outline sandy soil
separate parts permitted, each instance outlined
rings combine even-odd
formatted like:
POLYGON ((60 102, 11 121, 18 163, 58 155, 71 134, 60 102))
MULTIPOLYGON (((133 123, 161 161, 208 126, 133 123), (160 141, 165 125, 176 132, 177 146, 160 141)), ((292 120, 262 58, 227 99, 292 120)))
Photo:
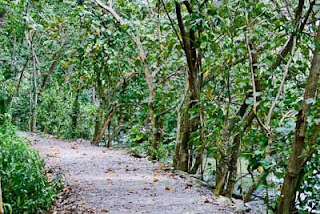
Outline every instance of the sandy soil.
POLYGON ((45 159, 47 167, 52 169, 56 175, 62 175, 66 186, 60 195, 56 205, 51 212, 59 214, 70 213, 74 214, 79 213, 115 213, 119 214, 140 213, 164 214, 171 213, 177 214, 198 213, 234 213, 233 209, 229 206, 218 201, 216 199, 209 189, 202 187, 186 175, 168 170, 162 163, 153 163, 145 159, 135 158, 129 155, 123 150, 117 150, 107 149, 91 146, 90 142, 82 140, 72 141, 57 139, 50 136, 39 135, 24 133, 20 133, 20 135, 30 141, 34 148, 38 150, 45 159))

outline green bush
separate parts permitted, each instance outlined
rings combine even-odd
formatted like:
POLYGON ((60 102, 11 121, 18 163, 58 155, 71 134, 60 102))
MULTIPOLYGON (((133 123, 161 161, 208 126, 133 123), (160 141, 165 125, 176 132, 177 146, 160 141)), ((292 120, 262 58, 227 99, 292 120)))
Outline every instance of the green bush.
POLYGON ((0 128, 0 175, 2 184, 3 198, 4 203, 8 204, 12 207, 13 213, 22 213, 29 214, 42 213, 49 209, 54 201, 57 189, 56 187, 49 182, 44 172, 44 162, 36 152, 20 138, 17 135, 15 129, 7 125, 2 125, 0 128))

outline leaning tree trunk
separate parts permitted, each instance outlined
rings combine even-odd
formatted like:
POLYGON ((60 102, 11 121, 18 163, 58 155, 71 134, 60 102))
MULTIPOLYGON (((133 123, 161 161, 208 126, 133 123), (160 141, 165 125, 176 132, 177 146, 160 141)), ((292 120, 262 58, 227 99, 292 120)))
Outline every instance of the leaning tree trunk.
POLYGON ((296 123, 293 140, 291 148, 291 153, 289 157, 288 164, 280 197, 280 199, 277 204, 276 211, 277 214, 288 214, 293 212, 295 208, 296 192, 300 185, 301 179, 303 175, 303 168, 306 163, 306 151, 310 148, 309 141, 307 146, 305 140, 307 136, 306 133, 308 125, 307 121, 309 110, 312 104, 309 100, 314 100, 316 97, 316 93, 318 86, 319 82, 320 68, 320 54, 319 50, 320 46, 320 26, 317 26, 317 34, 315 40, 316 46, 314 52, 310 72, 306 84, 304 96, 298 116, 296 123))
POLYGON ((93 145, 98 145, 99 143, 102 139, 104 135, 106 130, 111 122, 112 118, 113 115, 117 108, 118 108, 119 104, 117 103, 115 103, 111 108, 105 117, 101 127, 97 134, 92 142, 93 145))
MULTIPOLYGON (((241 140, 242 136, 241 133, 239 133, 234 137, 233 141, 233 145, 232 148, 231 157, 229 165, 229 174, 227 182, 226 197, 231 198, 232 196, 237 177, 238 165, 238 161, 240 150, 241 144, 241 140)), ((252 110, 247 116, 245 119, 245 123, 246 123, 243 130, 245 131, 249 126, 252 122, 255 116, 255 114, 252 110)))

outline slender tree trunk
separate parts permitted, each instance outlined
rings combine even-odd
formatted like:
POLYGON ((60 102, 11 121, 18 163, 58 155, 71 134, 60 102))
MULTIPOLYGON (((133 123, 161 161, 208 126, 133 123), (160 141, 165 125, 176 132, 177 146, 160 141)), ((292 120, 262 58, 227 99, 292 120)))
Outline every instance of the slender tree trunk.
MULTIPOLYGON (((231 181, 235 180, 237 175, 237 167, 238 155, 241 143, 241 134, 239 133, 233 138, 231 149, 226 146, 230 134, 240 121, 238 119, 230 121, 230 127, 226 127, 224 140, 223 144, 224 144, 222 149, 220 153, 221 155, 221 160, 218 161, 219 163, 217 167, 217 173, 216 184, 220 184, 219 187, 217 186, 214 192, 216 195, 220 195, 222 192, 224 187, 228 181, 226 177, 230 171, 229 176, 231 180, 229 185, 229 192, 233 191, 234 182, 231 181), (230 149, 231 153, 230 155, 230 149), (229 153, 230 157, 229 159, 229 153)), ((238 114, 239 118, 244 116, 249 106, 246 102, 246 99, 252 95, 248 94, 240 108, 238 114)), ((254 117, 254 113, 251 111, 243 121, 247 121, 245 127, 244 131, 252 121, 254 117)), ((226 194, 230 196, 230 193, 226 194)))
POLYGON ((101 131, 101 128, 103 120, 103 116, 104 112, 105 104, 101 101, 98 111, 96 115, 95 122, 94 134, 93 138, 93 142, 97 142, 97 140, 98 136, 101 131))
MULTIPOLYGON (((181 3, 176 2, 175 5, 177 18, 182 40, 181 44, 183 49, 185 53, 186 58, 188 67, 188 73, 187 77, 188 85, 188 92, 185 104, 184 112, 181 115, 181 124, 179 136, 179 148, 175 151, 180 153, 176 155, 177 159, 174 166, 177 169, 184 171, 189 171, 192 164, 190 161, 193 158, 189 156, 192 154, 192 148, 190 140, 191 134, 195 132, 199 128, 200 124, 200 114, 193 112, 193 114, 197 114, 196 116, 192 115, 192 120, 191 115, 192 109, 199 108, 198 104, 200 99, 200 83, 199 70, 200 58, 197 52, 195 44, 196 40, 195 31, 191 28, 186 32, 185 26, 182 15, 181 8, 181 3)), ((192 9, 188 3, 189 2, 184 2, 187 8, 189 13, 192 14, 192 9)))
POLYGON ((153 133, 152 144, 152 149, 154 150, 151 155, 150 158, 152 160, 156 160, 157 158, 155 151, 157 151, 159 142, 163 141, 162 140, 163 131, 162 133, 163 125, 163 121, 159 121, 162 120, 162 119, 157 116, 156 116, 154 124, 155 131, 153 133))
MULTIPOLYGON (((180 130, 180 134, 179 134, 181 138, 180 142, 179 147, 178 161, 176 166, 175 167, 176 169, 188 172, 189 166, 189 148, 190 124, 190 116, 187 112, 183 112, 185 113, 182 116, 182 122, 180 130)), ((189 105, 187 105, 186 111, 190 109, 189 105)), ((190 104, 190 97, 186 102, 190 104)))
MULTIPOLYGON (((232 148, 231 161, 229 165, 229 177, 226 181, 228 181, 226 194, 229 198, 232 195, 237 175, 237 167, 238 157, 241 141, 240 134, 235 136, 233 141, 232 148)), ((272 64, 270 69, 273 70, 277 68, 283 61, 286 55, 288 55, 294 44, 294 35, 291 35, 287 43, 282 50, 280 54, 277 58, 275 63, 272 64)), ((299 0, 298 6, 296 9, 296 13, 295 18, 294 25, 297 26, 302 16, 301 15, 303 10, 304 0, 299 0)), ((261 80, 263 79, 267 79, 269 75, 265 75, 265 77, 260 79, 256 81, 255 88, 256 86, 256 92, 261 92, 262 90, 261 80)), ((257 59, 257 51, 252 51, 252 58, 253 72, 257 69, 256 65, 257 59)), ((239 113, 242 111, 244 116, 244 114, 249 106, 244 103, 241 107, 239 113)), ((248 121, 247 125, 250 125, 255 115, 248 115, 246 119, 248 121)), ((255 49, 250 40, 248 45, 249 49, 253 50, 255 49)), ((249 193, 252 192, 251 195, 255 190, 256 186, 251 187, 249 193)), ((306 23, 300 25, 299 30, 302 31, 306 23)), ((305 22, 307 21, 309 14, 307 14, 305 22)), ((258 95, 257 100, 261 98, 258 95)), ((250 194, 247 194, 248 198, 250 194)), ((312 4, 311 8, 314 6, 312 4)), ((249 94, 247 97, 251 95, 249 94)), ((258 108, 258 106, 255 107, 258 108)))
POLYGON ((206 148, 206 144, 204 143, 201 145, 200 145, 197 151, 196 158, 195 156, 195 161, 194 165, 190 171, 190 174, 196 174, 199 168, 202 163, 203 159, 203 154, 206 148))
MULTIPOLYGON (((238 173, 237 174, 238 168, 238 160, 240 151, 242 134, 240 133, 239 133, 234 137, 233 141, 233 145, 231 151, 231 157, 229 165, 229 174, 227 182, 226 197, 227 197, 231 198, 233 193, 234 188, 238 173)), ((246 123, 246 124, 243 130, 245 131, 250 125, 252 122, 255 116, 255 114, 252 110, 247 116, 245 119, 246 123)))
MULTIPOLYGON (((36 109, 37 111, 38 97, 37 79, 38 75, 37 62, 37 58, 33 45, 33 37, 29 31, 25 30, 25 35, 28 47, 30 52, 32 56, 33 67, 32 74, 32 78, 31 83, 32 87, 32 91, 30 95, 30 106, 29 125, 29 131, 31 132, 35 132, 37 123, 36 120, 37 114, 36 109)), ((28 11, 29 13, 29 4, 27 4, 26 7, 26 16, 29 16, 28 11)), ((26 24, 27 26, 27 21, 26 24)))
POLYGON ((0 180, 0 214, 4 214, 3 203, 2 191, 1 184, 1 177, 0 180))
POLYGON ((306 154, 306 150, 308 150, 310 146, 308 141, 308 145, 305 145, 306 133, 308 125, 307 121, 309 110, 312 104, 309 100, 315 100, 316 94, 317 89, 319 84, 320 66, 320 55, 319 51, 320 45, 320 27, 317 25, 317 33, 315 41, 316 46, 314 52, 311 67, 308 78, 306 84, 304 96, 298 116, 296 122, 296 126, 295 130, 289 158, 283 185, 281 192, 280 199, 277 204, 276 211, 277 214, 287 214, 292 213, 295 209, 296 192, 298 187, 300 186, 301 179, 303 175, 303 168, 306 163, 306 156, 311 156, 306 154))
MULTIPOLYGON (((37 111, 38 98, 37 83, 37 69, 35 52, 34 51, 32 41, 30 41, 30 49, 32 53, 33 57, 33 63, 32 88, 32 102, 31 106, 30 125, 30 130, 31 132, 35 132, 36 131, 37 111)), ((30 40, 30 35, 29 38, 30 40)))
POLYGON ((262 178, 267 175, 265 173, 267 172, 263 172, 263 175, 259 176, 256 180, 254 184, 251 185, 248 191, 244 197, 244 202, 248 202, 250 201, 253 194, 262 181, 262 178))
POLYGON ((93 145, 98 145, 99 143, 102 139, 104 135, 106 130, 111 122, 114 111, 115 112, 119 105, 118 103, 115 103, 111 108, 108 113, 105 117, 102 124, 100 129, 96 136, 92 142, 93 145))
POLYGON ((112 141, 111 126, 111 120, 109 124, 108 125, 108 129, 107 127, 108 132, 107 139, 107 148, 111 148, 112 146, 112 141))
POLYGON ((205 141, 204 123, 204 107, 205 106, 201 105, 200 110, 200 122, 201 128, 200 126, 201 131, 200 136, 200 140, 202 143, 197 149, 195 157, 195 161, 194 164, 189 173, 192 174, 196 174, 200 166, 202 166, 203 160, 203 154, 206 148, 207 148, 207 144, 205 141))
MULTIPOLYGON (((292 48, 291 52, 291 56, 287 62, 287 63, 282 80, 279 87, 276 97, 271 106, 269 110, 268 115, 265 121, 264 128, 267 134, 268 140, 268 142, 265 153, 266 160, 270 159, 270 147, 273 141, 272 130, 271 132, 270 124, 272 116, 273 111, 276 105, 283 90, 283 86, 286 78, 288 74, 290 65, 292 60, 293 60, 294 55, 296 46, 296 38, 293 38, 292 48)), ((268 171, 263 171, 258 177, 256 181, 251 186, 246 194, 243 201, 247 202, 251 200, 252 195, 262 181, 262 180, 268 176, 268 171)))
MULTIPOLYGON (((231 152, 230 159, 228 162, 228 177, 226 178, 222 178, 225 180, 227 188, 226 191, 226 196, 230 198, 232 196, 236 179, 237 178, 238 162, 238 158, 241 146, 241 144, 242 132, 239 131, 237 135, 233 138, 233 141, 231 146, 231 152)), ((254 46, 249 39, 247 46, 248 44, 248 49, 250 57, 250 63, 252 67, 252 71, 255 77, 255 81, 254 83, 256 92, 261 92, 261 81, 257 78, 256 74, 256 70, 258 69, 256 65, 257 63, 257 55, 255 50, 254 52, 254 46)), ((243 126, 243 131, 245 131, 249 126, 253 120, 255 116, 255 112, 251 111, 246 117, 244 120, 245 122, 243 126)), ((249 106, 246 102, 246 100, 245 100, 242 105, 237 115, 240 117, 244 116, 249 106)), ((229 131, 229 135, 232 132, 239 120, 235 120, 231 122, 231 126, 229 131)), ((257 101, 261 98, 257 97, 257 101)), ((255 106, 256 110, 259 107, 255 106)), ((230 150, 230 149, 227 149, 227 151, 230 150)))
POLYGON ((78 108, 80 108, 79 97, 79 91, 77 91, 76 94, 75 100, 73 104, 72 117, 72 128, 71 132, 72 134, 72 138, 76 136, 77 125, 78 123, 78 118, 80 109, 78 108))
POLYGON ((217 174, 216 184, 215 188, 213 192, 216 196, 220 195, 223 191, 225 186, 225 183, 228 171, 228 162, 227 157, 223 154, 226 154, 226 152, 223 152, 222 151, 220 160, 218 161, 217 174))
MULTIPOLYGON (((103 88, 101 77, 101 71, 98 71, 97 74, 96 79, 96 83, 95 88, 96 86, 96 91, 99 97, 99 102, 93 103, 96 104, 96 103, 99 105, 95 120, 95 125, 93 139, 92 143, 94 141, 96 146, 100 141, 102 139, 98 139, 100 134, 103 121, 104 113, 107 103, 107 99, 105 96, 105 92, 103 88)), ((97 101, 96 99, 95 101, 97 101)))
POLYGON ((177 129, 175 146, 173 158, 173 166, 176 167, 179 165, 179 160, 180 148, 181 140, 180 135, 182 126, 181 125, 182 119, 181 121, 182 115, 182 107, 184 104, 188 95, 189 87, 189 85, 188 80, 185 80, 185 82, 184 93, 178 106, 176 110, 177 112, 177 129))
MULTIPOLYGON (((156 160, 157 159, 156 152, 158 148, 158 144, 162 141, 164 122, 164 115, 156 115, 154 119, 154 128, 152 142, 151 144, 153 151, 150 156, 151 161, 152 160, 156 160)), ((158 19, 156 25, 157 23, 157 34, 159 45, 159 52, 160 50, 158 61, 157 63, 159 67, 162 64, 163 52, 162 37, 161 32, 160 13, 160 0, 157 0, 156 12, 157 14, 158 19)), ((165 95, 163 93, 162 96, 162 103, 159 103, 160 107, 161 112, 165 111, 164 106, 165 99, 165 95)), ((165 86, 165 82, 163 79, 162 84, 163 88, 165 86)))

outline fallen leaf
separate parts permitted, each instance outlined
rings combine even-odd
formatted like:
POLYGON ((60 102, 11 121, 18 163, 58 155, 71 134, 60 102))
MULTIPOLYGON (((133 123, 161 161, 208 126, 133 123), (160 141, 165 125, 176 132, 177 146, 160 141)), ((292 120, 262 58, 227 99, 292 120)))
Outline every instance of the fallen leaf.
POLYGON ((53 156, 54 157, 58 155, 59 155, 60 152, 56 149, 54 148, 50 150, 49 155, 53 156))
POLYGON ((204 202, 205 203, 213 203, 213 200, 208 198, 206 198, 204 202))
POLYGON ((128 192, 131 193, 135 193, 133 194, 137 193, 135 190, 129 189, 128 192))
POLYGON ((172 190, 172 187, 171 186, 167 186, 166 185, 165 190, 172 190))
POLYGON ((137 169, 136 168, 130 169, 126 168, 128 169, 124 170, 128 172, 129 171, 137 171, 137 169))
POLYGON ((75 150, 79 148, 78 147, 74 145, 73 144, 70 148, 75 150))
POLYGON ((154 176, 157 176, 158 173, 157 170, 154 170, 154 176))
POLYGON ((114 170, 110 168, 109 168, 105 170, 105 173, 115 173, 115 170, 114 170))
POLYGON ((185 186, 185 189, 188 189, 192 187, 194 185, 192 184, 194 183, 190 182, 186 184, 188 185, 185 186))

